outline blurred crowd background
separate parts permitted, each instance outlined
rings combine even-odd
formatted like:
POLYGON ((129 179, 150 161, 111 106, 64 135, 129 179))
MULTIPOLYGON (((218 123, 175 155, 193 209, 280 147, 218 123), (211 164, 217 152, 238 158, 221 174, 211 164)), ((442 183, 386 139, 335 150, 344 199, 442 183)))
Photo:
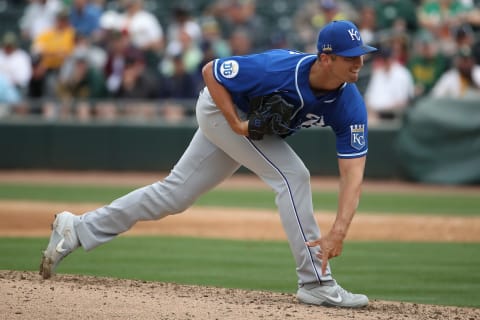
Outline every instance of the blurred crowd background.
POLYGON ((401 120, 402 114, 420 98, 427 96, 477 100, 480 96, 480 0, 419 0, 344 0, 200 0, 196 1, 138 0, 29 0, 0 0, 0 117, 7 118, 33 117, 47 119, 109 120, 123 118, 175 122, 192 118, 195 99, 203 84, 200 72, 203 65, 214 58, 253 53, 274 48, 288 48, 316 54, 316 39, 319 29, 331 20, 347 19, 356 22, 366 43, 380 48, 378 53, 366 56, 358 87, 365 96, 372 124, 401 120))

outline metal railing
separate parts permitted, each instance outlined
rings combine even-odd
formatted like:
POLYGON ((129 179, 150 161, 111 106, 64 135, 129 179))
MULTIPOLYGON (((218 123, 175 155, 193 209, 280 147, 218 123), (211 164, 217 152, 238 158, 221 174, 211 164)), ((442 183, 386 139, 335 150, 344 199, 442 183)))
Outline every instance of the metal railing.
POLYGON ((78 100, 64 100, 43 98, 41 99, 26 99, 17 104, 13 105, 0 104, 0 118, 4 121, 12 120, 19 121, 29 121, 33 120, 50 122, 55 121, 101 121, 120 122, 124 121, 133 122, 156 123, 170 123, 195 122, 195 99, 158 99, 154 100, 132 99, 112 99, 78 100))

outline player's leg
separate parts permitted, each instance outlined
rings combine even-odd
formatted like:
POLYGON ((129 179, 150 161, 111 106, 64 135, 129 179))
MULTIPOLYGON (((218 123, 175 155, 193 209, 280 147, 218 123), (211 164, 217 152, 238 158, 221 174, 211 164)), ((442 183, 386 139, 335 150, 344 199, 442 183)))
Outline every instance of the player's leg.
MULTIPOLYGON (((313 215, 312 197, 310 183, 310 174, 293 150, 276 137, 269 137, 261 141, 250 141, 253 147, 272 168, 274 172, 257 167, 265 174, 261 177, 273 187, 277 194, 276 199, 283 225, 289 240, 290 246, 297 264, 297 272, 299 280, 299 287, 297 293, 298 300, 304 303, 329 306, 352 307, 362 307, 368 305, 368 298, 362 294, 354 294, 345 290, 333 279, 329 264, 324 275, 321 274, 321 261, 316 257, 319 247, 311 248, 306 248, 305 241, 320 238, 320 231, 313 215)), ((256 164, 250 164, 255 168, 256 164)))
POLYGON ((193 204, 200 195, 209 190, 233 174, 238 169, 239 164, 231 159, 221 150, 206 139, 199 129, 192 140, 186 151, 167 177, 163 180, 133 191, 105 206, 80 216, 76 224, 76 228, 82 247, 86 250, 90 250, 103 243, 109 241, 117 235, 128 230, 138 221, 157 220, 169 215, 182 212, 193 204))
POLYGON ((110 204, 79 216, 66 212, 57 215, 52 227, 52 233, 48 246, 43 255, 40 268, 40 272, 44 278, 49 278, 60 261, 71 252, 81 245, 86 250, 90 250, 103 243, 109 241, 119 234, 131 228, 137 221, 159 219, 168 215, 184 211, 203 193, 207 191, 230 176, 239 168, 239 164, 212 143, 198 129, 184 154, 165 179, 134 191, 114 201, 110 204))
POLYGON ((205 104, 197 109, 197 116, 201 129, 210 140, 234 159, 251 170, 272 187, 276 194, 276 203, 279 209, 281 219, 296 263, 299 282, 299 289, 298 294, 299 300, 305 303, 349 307, 360 307, 368 304, 368 298, 363 295, 353 294, 340 287, 333 279, 329 267, 325 275, 321 275, 321 262, 316 256, 320 248, 310 248, 305 245, 305 241, 320 238, 320 231, 314 217, 309 172, 303 162, 283 139, 275 136, 266 136, 262 141, 252 141, 234 133, 221 113, 213 104, 205 104))
POLYGON ((239 164, 214 145, 198 130, 184 154, 167 177, 163 180, 136 190, 114 201, 110 204, 79 216, 66 212, 57 215, 52 227, 52 233, 49 244, 43 256, 40 271, 44 278, 49 278, 60 261, 71 252, 81 245, 85 250, 90 250, 101 244, 111 240, 119 234, 129 230, 137 221, 159 219, 171 214, 182 212, 192 204, 199 196, 230 176, 239 168, 239 164))
POLYGON ((309 172, 301 160, 284 140, 276 136, 265 136, 263 140, 254 142, 233 132, 219 109, 212 103, 197 107, 197 117, 199 124, 207 138, 223 150, 232 158, 252 171, 273 188, 276 193, 276 202, 280 212, 282 222, 288 238, 297 266, 298 277, 301 283, 308 283, 332 280, 329 267, 325 276, 321 276, 319 259, 314 255, 318 252, 318 248, 310 248, 305 245, 306 241, 320 238, 320 232, 313 215, 313 207, 312 203, 309 172))

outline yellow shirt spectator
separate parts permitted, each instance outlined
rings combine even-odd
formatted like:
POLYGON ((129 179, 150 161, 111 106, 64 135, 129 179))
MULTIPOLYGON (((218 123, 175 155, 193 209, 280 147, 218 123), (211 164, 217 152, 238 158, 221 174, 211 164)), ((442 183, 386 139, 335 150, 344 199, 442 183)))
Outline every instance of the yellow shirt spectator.
POLYGON ((73 51, 75 43, 75 30, 71 27, 67 16, 60 14, 57 17, 56 25, 52 28, 40 34, 35 40, 33 46, 33 51, 41 56, 41 64, 47 69, 58 69, 63 63, 66 57, 68 57, 73 51))

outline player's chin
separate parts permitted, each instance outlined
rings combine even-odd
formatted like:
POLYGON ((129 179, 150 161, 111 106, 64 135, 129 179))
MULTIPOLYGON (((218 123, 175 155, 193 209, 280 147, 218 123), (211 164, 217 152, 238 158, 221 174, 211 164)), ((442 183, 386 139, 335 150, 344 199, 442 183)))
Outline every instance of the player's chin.
POLYGON ((359 73, 357 72, 350 72, 346 80, 346 82, 351 82, 349 83, 356 82, 357 82, 359 78, 359 73))

